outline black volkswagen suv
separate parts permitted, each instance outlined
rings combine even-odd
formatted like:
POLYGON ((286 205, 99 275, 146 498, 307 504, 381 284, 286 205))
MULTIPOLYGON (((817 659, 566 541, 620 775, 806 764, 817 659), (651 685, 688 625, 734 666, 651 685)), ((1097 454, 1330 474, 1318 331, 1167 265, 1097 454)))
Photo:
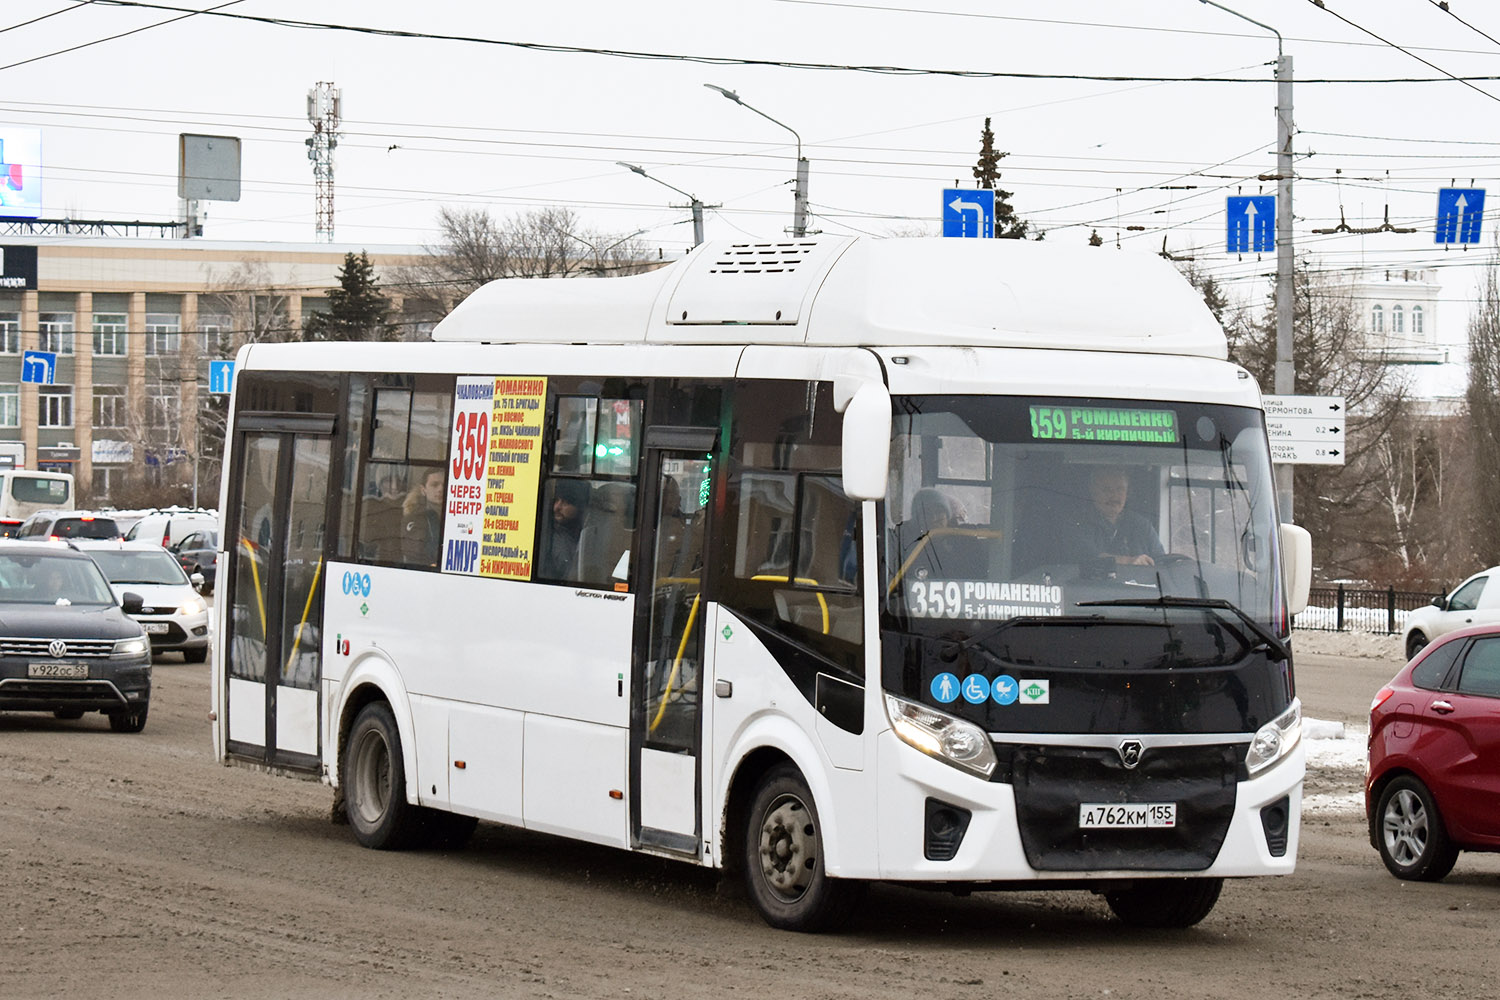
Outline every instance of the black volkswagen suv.
POLYGON ((141 600, 136 594, 124 594, 124 606, 117 602, 106 579, 91 558, 63 543, 0 540, 0 711, 51 711, 57 718, 76 719, 91 711, 103 712, 116 732, 139 732, 146 723, 151 687, 151 647, 140 625, 126 614, 132 607, 139 613, 141 600))

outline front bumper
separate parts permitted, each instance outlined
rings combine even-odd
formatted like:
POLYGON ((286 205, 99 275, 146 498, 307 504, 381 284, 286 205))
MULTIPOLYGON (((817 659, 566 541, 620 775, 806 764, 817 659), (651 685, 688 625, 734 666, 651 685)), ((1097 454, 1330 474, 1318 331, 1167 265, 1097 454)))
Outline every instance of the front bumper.
POLYGON ((53 711, 57 710, 114 711, 149 703, 151 687, 151 662, 149 657, 130 659, 88 660, 89 677, 80 679, 28 678, 26 662, 7 661, 0 663, 0 711, 53 711))
POLYGON ((1008 781, 985 781, 916 751, 887 731, 877 738, 882 788, 879 804, 880 878, 895 880, 1011 883, 1188 876, 1227 877, 1290 874, 1295 868, 1305 756, 1301 743, 1275 766, 1252 778, 1231 781, 1216 790, 1202 765, 1193 773, 1174 775, 1169 767, 1148 771, 1110 788, 1108 771, 1074 758, 1050 776, 1032 760, 1024 769, 1032 787, 1020 789, 1008 781), (1079 802, 1177 802, 1179 823, 1173 830, 1080 831, 1076 820, 1079 802), (931 860, 929 824, 934 806, 968 814, 966 830, 949 860, 931 860), (1280 838, 1269 835, 1265 811, 1281 808, 1284 818, 1280 838))

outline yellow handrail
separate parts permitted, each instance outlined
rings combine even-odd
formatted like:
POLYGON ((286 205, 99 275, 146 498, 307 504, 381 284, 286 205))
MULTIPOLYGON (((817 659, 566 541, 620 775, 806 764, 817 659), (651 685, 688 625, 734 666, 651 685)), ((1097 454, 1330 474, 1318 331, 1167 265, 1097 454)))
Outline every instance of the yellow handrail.
MULTIPOLYGON (((814 592, 821 606, 822 618, 822 634, 828 635, 830 628, 830 616, 827 602, 823 592, 814 592)), ((774 575, 755 575, 750 578, 757 581, 789 582, 789 577, 774 575)), ((820 586, 819 582, 812 578, 797 577, 790 578, 791 582, 814 586, 820 586)))
POLYGON ((296 636, 285 667, 283 672, 283 676, 290 673, 300 645, 300 641, 310 610, 316 590, 323 563, 323 559, 320 555, 315 571, 301 618, 296 628, 296 636))
POLYGON ((690 610, 690 614, 681 639, 666 686, 663 692, 658 710, 649 727, 649 732, 654 732, 664 717, 666 706, 679 670, 699 607, 701 594, 696 594, 690 610))
POLYGON ((253 583, 255 589, 259 607, 260 620, 262 627, 262 639, 266 639, 266 613, 264 595, 261 588, 256 560, 256 545, 247 539, 242 539, 241 543, 250 554, 253 583))
POLYGON ((989 529, 958 527, 947 527, 930 530, 921 536, 911 552, 899 568, 887 587, 887 596, 893 591, 917 557, 934 537, 956 536, 989 539, 1003 539, 1004 532, 999 529, 989 529))

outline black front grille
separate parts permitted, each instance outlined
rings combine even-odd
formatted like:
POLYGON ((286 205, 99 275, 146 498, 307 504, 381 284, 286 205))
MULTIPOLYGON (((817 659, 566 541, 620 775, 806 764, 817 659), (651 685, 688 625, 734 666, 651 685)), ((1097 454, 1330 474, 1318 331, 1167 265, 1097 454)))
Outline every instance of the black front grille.
POLYGON ((1157 870, 1194 871, 1208 868, 1217 856, 1232 818, 1236 796, 1236 781, 1245 750, 1242 744, 1146 749, 1136 767, 1126 768, 1115 748, 1006 747, 1015 794, 1019 831, 1029 864, 1038 870, 1059 871, 1104 870, 1157 870), (1081 803, 1176 803, 1175 827, 1143 829, 1080 829, 1079 809, 1081 803))
POLYGON ((38 679, 8 679, 0 684, 0 706, 13 710, 46 709, 62 705, 75 705, 81 707, 97 707, 124 704, 125 700, 120 691, 112 682, 101 680, 84 681, 70 680, 65 681, 38 679))

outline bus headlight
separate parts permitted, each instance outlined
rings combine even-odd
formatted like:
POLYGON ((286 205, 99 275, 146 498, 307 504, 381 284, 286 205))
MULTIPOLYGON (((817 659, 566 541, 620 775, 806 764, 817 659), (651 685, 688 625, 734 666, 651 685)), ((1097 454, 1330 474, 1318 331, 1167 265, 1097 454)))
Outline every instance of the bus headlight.
POLYGON ((1246 756, 1246 766, 1249 773, 1253 775, 1269 767, 1291 752, 1299 742, 1301 730, 1300 701, 1294 699, 1292 705, 1278 717, 1260 728, 1255 735, 1246 756))
POLYGON ((997 766, 997 760, 987 735, 978 726, 926 706, 887 694, 885 700, 888 717, 894 732, 903 742, 924 753, 960 769, 987 779, 997 766))

